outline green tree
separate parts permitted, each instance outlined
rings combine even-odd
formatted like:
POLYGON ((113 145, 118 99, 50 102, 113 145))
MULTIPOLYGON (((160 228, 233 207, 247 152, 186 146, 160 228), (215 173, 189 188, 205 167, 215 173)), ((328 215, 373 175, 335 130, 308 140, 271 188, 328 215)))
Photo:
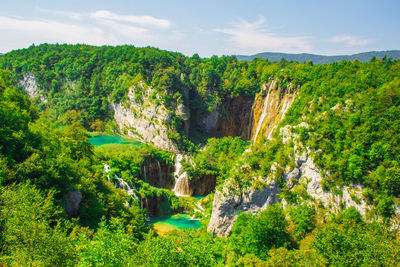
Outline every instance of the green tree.
POLYGON ((77 242, 79 266, 129 266, 129 260, 133 253, 137 244, 137 240, 130 233, 126 231, 125 227, 121 221, 116 218, 112 218, 109 223, 102 221, 99 225, 99 227, 92 238, 85 234, 82 234, 77 242))
POLYGON ((16 184, 3 188, 0 197, 0 219, 2 242, 2 250, 0 256, 0 260, 10 265, 27 266, 63 266, 73 264, 73 253, 71 244, 64 229, 61 217, 62 211, 53 204, 53 196, 55 192, 51 191, 46 195, 29 183, 16 184))
POLYGON ((262 259, 267 259, 268 252, 271 248, 286 247, 290 247, 291 243, 291 239, 289 234, 286 229, 287 227, 287 221, 280 205, 270 205, 258 215, 253 215, 245 213, 240 214, 237 219, 232 230, 232 234, 229 239, 229 242, 233 250, 237 252, 240 255, 251 253, 262 259))

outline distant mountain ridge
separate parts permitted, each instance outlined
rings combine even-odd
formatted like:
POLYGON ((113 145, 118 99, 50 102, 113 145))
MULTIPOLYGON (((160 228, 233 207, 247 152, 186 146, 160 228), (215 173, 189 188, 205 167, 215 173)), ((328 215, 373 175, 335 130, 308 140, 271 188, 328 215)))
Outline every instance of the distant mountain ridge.
POLYGON ((345 60, 350 60, 352 61, 356 59, 362 62, 366 62, 370 61, 372 57, 376 57, 381 59, 385 56, 394 60, 396 59, 400 59, 400 50, 391 50, 387 51, 372 51, 349 55, 326 56, 322 55, 310 54, 305 53, 297 54, 266 52, 260 53, 248 56, 244 55, 236 55, 237 59, 243 61, 250 61, 256 58, 268 59, 271 62, 279 62, 283 58, 288 61, 307 62, 311 60, 314 64, 327 64, 335 62, 339 62, 345 60))

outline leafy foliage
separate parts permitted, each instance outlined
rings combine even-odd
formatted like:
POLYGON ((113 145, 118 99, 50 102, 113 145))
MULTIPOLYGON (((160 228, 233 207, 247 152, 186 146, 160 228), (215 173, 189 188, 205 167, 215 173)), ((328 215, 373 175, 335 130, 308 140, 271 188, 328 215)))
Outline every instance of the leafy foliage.
MULTIPOLYGON (((365 63, 345 61, 326 65, 301 64, 284 60, 274 64, 257 58, 251 62, 240 62, 234 57, 215 57, 201 60, 198 56, 189 57, 153 48, 136 48, 132 46, 104 47, 57 45, 43 45, 8 53, 0 58, 0 71, 0 260, 7 265, 45 265, 182 266, 239 265, 243 266, 284 265, 318 266, 331 265, 395 265, 399 262, 400 248, 398 232, 390 232, 386 220, 366 222, 356 210, 351 208, 329 218, 316 207, 283 190, 281 195, 293 197, 285 210, 274 204, 258 214, 240 213, 229 238, 224 239, 213 237, 203 230, 175 232, 157 237, 146 222, 147 212, 136 205, 124 206, 132 201, 124 191, 115 189, 103 173, 103 162, 112 166, 110 175, 117 174, 136 187, 140 197, 164 197, 173 209, 188 208, 171 191, 154 187, 142 180, 141 167, 152 159, 172 167, 173 154, 145 145, 138 147, 111 145, 93 148, 88 141, 87 129, 114 132, 116 128, 108 104, 126 100, 128 88, 141 82, 154 87, 153 101, 162 101, 170 113, 170 137, 179 142, 183 148, 193 150, 194 146, 188 138, 202 133, 201 120, 211 111, 219 108, 227 97, 253 96, 271 76, 282 86, 289 84, 301 85, 296 99, 279 126, 307 122, 310 127, 296 130, 301 142, 312 151, 316 164, 330 173, 324 180, 326 188, 357 182, 365 185, 364 198, 375 206, 376 213, 387 218, 394 216, 392 206, 400 195, 399 146, 400 62, 387 59, 365 63), (34 74, 48 102, 38 104, 39 113, 22 91, 15 87, 27 72, 34 74), (82 192, 82 199, 76 214, 68 216, 62 212, 66 205, 66 196, 72 191, 82 192), (193 122, 188 137, 181 117, 175 111, 180 104, 188 108, 193 122)), ((294 167, 293 143, 283 144, 281 137, 268 141, 264 139, 248 149, 246 141, 236 138, 209 139, 206 146, 193 154, 193 166, 185 166, 192 179, 207 174, 217 176, 221 187, 228 177, 233 185, 241 188, 266 186, 257 178, 273 177, 282 186, 285 167, 294 167)), ((141 92, 135 92, 139 101, 141 92)))
POLYGON ((71 244, 67 238, 63 220, 60 209, 54 206, 53 199, 54 191, 51 191, 46 195, 29 183, 18 184, 3 188, 0 197, 0 208, 1 242, 2 252, 0 257, 1 261, 11 265, 65 265, 72 264, 73 260, 73 253, 71 244))

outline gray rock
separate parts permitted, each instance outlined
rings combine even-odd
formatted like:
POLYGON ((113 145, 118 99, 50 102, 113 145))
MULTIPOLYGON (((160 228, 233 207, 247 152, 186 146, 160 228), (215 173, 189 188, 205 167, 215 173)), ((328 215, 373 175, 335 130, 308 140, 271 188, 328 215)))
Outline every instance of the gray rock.
MULTIPOLYGON (((114 112, 114 118, 118 125, 121 132, 125 133, 129 136, 145 142, 150 143, 157 147, 170 151, 179 152, 177 145, 168 138, 168 131, 174 131, 174 129, 169 129, 166 124, 171 120, 170 111, 165 107, 159 94, 156 94, 156 100, 154 100, 154 89, 146 85, 142 82, 135 87, 129 89, 128 99, 129 99, 127 103, 112 103, 111 107, 114 112), (135 99, 135 90, 137 95, 140 95, 140 99, 135 99)), ((181 116, 184 120, 188 120, 188 116, 183 105, 178 105, 176 110, 177 116, 181 116)))
MULTIPOLYGON (((371 208, 363 197, 363 193, 364 187, 359 184, 352 184, 338 188, 336 195, 331 191, 325 191, 323 187, 323 170, 316 167, 311 156, 311 152, 308 148, 304 148, 300 142, 298 136, 292 133, 291 130, 296 127, 309 127, 304 123, 297 126, 286 126, 282 128, 280 132, 284 143, 294 141, 294 152, 296 165, 294 169, 290 170, 287 167, 283 176, 286 182, 286 186, 290 189, 299 184, 303 184, 311 200, 304 200, 322 204, 329 211, 335 214, 344 208, 355 207, 365 219, 371 208)), ((238 193, 240 190, 227 190, 230 186, 230 180, 225 185, 223 191, 225 192, 216 191, 213 204, 212 215, 207 230, 220 237, 224 237, 230 234, 234 223, 237 217, 240 212, 248 212, 257 213, 273 203, 281 202, 284 207, 288 203, 283 199, 279 199, 278 194, 281 190, 276 183, 270 181, 268 186, 258 190, 248 189, 248 193, 238 193)), ((392 229, 398 228, 400 224, 400 207, 395 204, 394 209, 395 216, 392 219, 392 229)), ((271 168, 271 177, 273 176, 278 164, 274 163, 271 168)), ((330 173, 325 172, 327 176, 330 173)))
POLYGON ((77 190, 69 192, 66 196, 65 211, 65 212, 68 216, 69 217, 73 217, 77 215, 79 210, 79 205, 82 199, 82 193, 78 190, 77 190))
POLYGON ((220 113, 216 110, 214 110, 208 114, 203 120, 202 122, 203 122, 206 132, 210 135, 214 135, 217 126, 217 122, 219 114, 220 113))
POLYGON ((228 190, 229 185, 226 185, 223 192, 217 190, 214 197, 212 213, 210 221, 207 230, 217 236, 222 237, 228 236, 231 232, 234 223, 238 215, 242 212, 249 212, 256 213, 264 209, 269 205, 279 202, 280 200, 277 194, 280 192, 279 188, 275 182, 266 187, 258 190, 251 190, 237 194, 231 190, 228 190))
POLYGON ((19 84, 27 93, 31 98, 35 98, 40 97, 38 98, 42 101, 40 102, 46 103, 47 101, 46 97, 44 96, 42 91, 37 85, 36 79, 35 75, 34 75, 29 72, 27 72, 24 76, 22 81, 19 82, 19 84))

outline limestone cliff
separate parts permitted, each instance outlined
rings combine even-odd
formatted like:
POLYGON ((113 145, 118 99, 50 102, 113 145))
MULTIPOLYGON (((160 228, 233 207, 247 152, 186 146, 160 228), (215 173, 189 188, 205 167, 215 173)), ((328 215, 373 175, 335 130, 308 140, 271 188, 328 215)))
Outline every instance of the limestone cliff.
MULTIPOLYGON (((130 88, 128 93, 127 100, 120 103, 112 103, 111 107, 114 112, 114 118, 118 125, 121 132, 129 136, 154 145, 155 146, 170 151, 175 152, 179 152, 177 145, 169 137, 169 132, 176 133, 175 129, 168 128, 168 125, 171 120, 171 110, 167 109, 161 98, 161 94, 143 82, 139 82, 136 86, 130 88)), ((189 117, 185 110, 184 106, 181 104, 176 107, 175 115, 181 117, 183 121, 187 121, 189 117)))
POLYGON ((254 190, 250 189, 243 192, 238 193, 238 191, 232 190, 230 188, 229 182, 225 185, 222 191, 216 191, 214 198, 211 218, 207 230, 215 235, 222 237, 228 236, 231 232, 234 223, 237 217, 240 212, 250 212, 254 213, 259 211, 265 209, 267 205, 270 205, 280 201, 278 196, 279 188, 276 182, 272 181, 268 186, 258 190, 254 190))
POLYGON ((46 103, 47 99, 43 92, 39 87, 37 84, 36 76, 29 72, 27 72, 23 77, 23 79, 19 82, 19 86, 21 86, 27 93, 31 98, 39 98, 41 102, 46 103))
MULTIPOLYGON (((285 170, 283 176, 286 187, 291 190, 297 187, 305 189, 303 193, 300 197, 305 201, 309 201, 317 205, 322 207, 327 211, 334 213, 338 212, 344 208, 350 207, 354 207, 359 211, 362 216, 368 218, 372 211, 373 207, 369 206, 363 195, 363 186, 358 184, 352 184, 331 190, 325 189, 323 185, 324 175, 330 174, 316 167, 311 155, 312 151, 302 146, 298 136, 291 131, 297 127, 309 127, 304 122, 296 126, 285 126, 280 131, 280 136, 284 143, 293 142, 295 167, 282 166, 285 170)), ((280 201, 284 207, 288 204, 286 200, 282 199, 278 196, 280 189, 272 177, 277 164, 273 164, 271 170, 271 177, 263 178, 257 178, 268 180, 267 185, 258 189, 249 188, 234 190, 230 190, 231 186, 229 180, 225 185, 222 192, 217 190, 215 194, 211 219, 208 226, 208 231, 218 236, 225 236, 229 235, 235 221, 240 212, 251 212, 256 213, 266 208, 266 206, 280 201)), ((394 209, 395 214, 400 214, 400 209, 396 206, 394 209)), ((392 221, 394 225, 398 221, 392 221)))
POLYGON ((173 176, 174 168, 173 166, 168 166, 165 162, 161 162, 155 159, 150 158, 147 163, 141 166, 141 180, 145 181, 151 185, 159 188, 163 188, 172 189, 174 184, 173 176))
POLYGON ((208 114, 202 121, 204 125, 207 134, 211 136, 217 136, 221 137, 228 136, 240 136, 245 140, 250 140, 254 143, 263 136, 271 140, 272 133, 294 101, 299 88, 285 80, 280 81, 271 79, 263 85, 261 91, 257 94, 255 98, 242 96, 234 98, 226 97, 224 101, 218 109, 208 114))
POLYGON ((269 82, 264 84, 262 90, 256 97, 252 110, 251 119, 250 117, 251 124, 249 128, 249 135, 254 143, 262 137, 260 136, 264 136, 268 139, 271 139, 272 133, 279 123, 284 117, 285 114, 291 106, 296 96, 298 88, 291 83, 286 81, 281 81, 282 84, 288 84, 286 85, 279 85, 279 81, 270 79, 269 82))
POLYGON ((240 136, 242 139, 247 140, 251 139, 250 133, 248 129, 251 127, 252 123, 251 119, 252 115, 252 108, 254 101, 254 97, 240 97, 232 98, 228 97, 225 100, 220 113, 216 122, 215 133, 216 131, 216 136, 240 136))
POLYGON ((204 175, 200 177, 190 178, 186 171, 184 170, 183 165, 184 161, 192 163, 188 155, 177 154, 175 165, 175 169, 174 174, 175 184, 172 190, 177 196, 185 196, 202 195, 206 195, 210 193, 214 190, 216 183, 216 175, 204 175))

